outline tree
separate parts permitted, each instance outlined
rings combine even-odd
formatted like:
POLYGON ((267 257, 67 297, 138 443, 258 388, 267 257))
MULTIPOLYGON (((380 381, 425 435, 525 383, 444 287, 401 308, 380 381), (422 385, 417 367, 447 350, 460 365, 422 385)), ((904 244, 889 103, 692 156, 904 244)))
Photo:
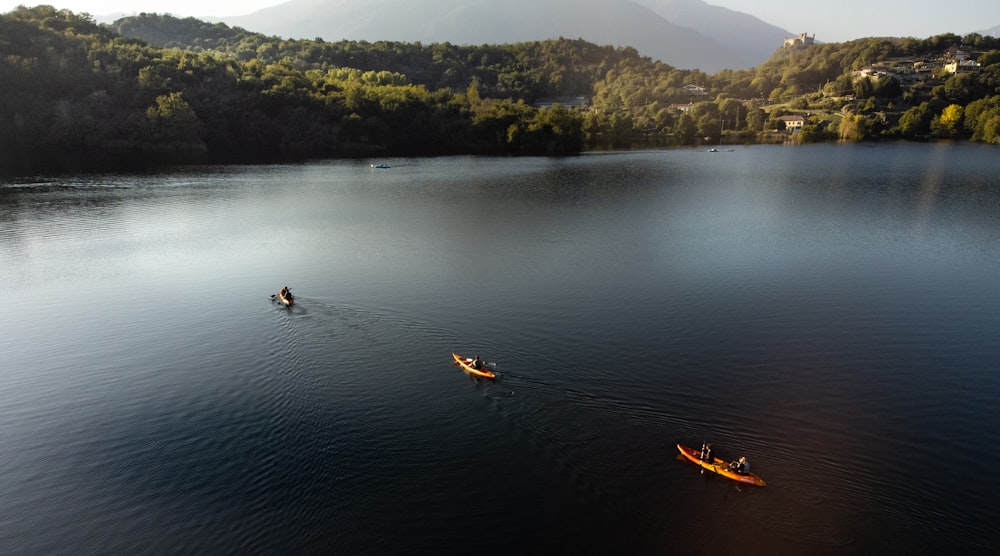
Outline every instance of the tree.
POLYGON ((886 99, 896 98, 902 95, 902 87, 898 79, 894 76, 888 76, 878 79, 874 84, 873 93, 875 97, 886 99))
POLYGON ((1000 126, 1000 95, 977 100, 969 104, 965 109, 964 128, 971 133, 972 140, 990 143, 1000 143, 1000 136, 998 136, 998 126, 1000 126))
POLYGON ((964 110, 962 106, 955 104, 951 104, 944 108, 941 114, 933 119, 931 124, 932 130, 939 134, 950 137, 956 136, 962 128, 964 116, 964 110))
POLYGON ((977 75, 960 73, 954 75, 946 80, 944 84, 944 94, 946 99, 952 102, 957 103, 966 104, 971 101, 982 96, 982 92, 977 75))
POLYGON ((578 153, 582 148, 583 141, 582 118, 577 111, 556 105, 549 108, 544 108, 538 111, 527 127, 526 147, 528 151, 553 155, 578 153))
POLYGON ((194 111, 179 92, 174 92, 169 94, 157 96, 153 104, 147 109, 147 116, 161 142, 173 150, 190 150, 205 151, 205 146, 200 137, 201 123, 194 111))
POLYGON ((867 99, 874 95, 874 85, 869 77, 864 77, 854 82, 853 88, 856 98, 861 99, 867 99))
POLYGON ((727 98, 719 101, 719 112, 725 129, 732 130, 742 129, 745 125, 745 120, 740 117, 745 116, 746 112, 743 108, 742 104, 739 100, 731 98, 727 98))
POLYGON ((841 119, 838 132, 840 140, 846 142, 859 142, 867 138, 871 124, 870 120, 865 116, 858 114, 846 114, 841 119))
POLYGON ((478 81, 474 79, 467 88, 466 91, 466 100, 469 106, 475 106, 479 104, 482 100, 479 92, 478 81))
POLYGON ((996 64, 1000 63, 1000 50, 992 50, 982 54, 977 60, 983 68, 996 64))
POLYGON ((751 100, 746 105, 746 116, 745 120, 747 129, 754 131, 761 131, 764 129, 764 125, 766 118, 765 112, 760 107, 756 101, 751 100))
POLYGON ((854 93, 854 84, 850 74, 842 74, 835 79, 829 82, 824 87, 824 93, 830 96, 839 97, 854 93))
POLYGON ((685 144, 690 144, 694 142, 698 132, 697 126, 694 120, 690 114, 685 112, 677 119, 674 130, 674 134, 680 143, 685 144))
POLYGON ((799 141, 802 143, 813 143, 821 141, 824 138, 821 129, 816 125, 804 125, 799 133, 799 141))
POLYGON ((931 119, 930 110, 930 105, 926 102, 924 102, 909 109, 900 116, 897 127, 899 136, 908 137, 912 137, 925 134, 929 132, 931 119))
POLYGON ((520 133, 527 125, 528 120, 532 117, 532 109, 522 101, 516 102, 508 100, 488 100, 481 103, 473 112, 473 129, 486 144, 497 146, 502 146, 506 149, 516 145, 520 139, 520 133))
POLYGON ((697 132, 699 136, 706 137, 713 137, 718 138, 721 130, 721 125, 719 107, 715 102, 707 101, 703 101, 693 105, 690 113, 697 127, 697 132))
POLYGON ((977 128, 977 135, 974 139, 994 144, 1000 144, 1000 109, 993 109, 983 115, 977 128))

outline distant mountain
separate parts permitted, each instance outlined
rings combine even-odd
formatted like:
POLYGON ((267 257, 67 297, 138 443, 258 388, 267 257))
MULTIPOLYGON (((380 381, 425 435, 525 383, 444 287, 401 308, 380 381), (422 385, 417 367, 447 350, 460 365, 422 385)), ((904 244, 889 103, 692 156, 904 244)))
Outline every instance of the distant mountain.
POLYGON ((749 14, 709 4, 702 0, 632 0, 637 3, 652 9, 659 15, 672 23, 693 29, 701 34, 722 44, 737 48, 756 65, 768 59, 775 51, 781 47, 785 38, 796 34, 767 23, 749 14))
POLYGON ((329 41, 348 40, 419 42, 425 43, 442 42, 477 45, 521 42, 557 38, 581 38, 597 44, 634 47, 641 54, 682 69, 699 69, 711 73, 721 70, 752 67, 764 61, 781 45, 785 32, 742 13, 707 5, 699 0, 484 0, 292 0, 243 16, 212 19, 255 32, 289 38, 322 38, 329 41), (662 14, 677 18, 685 23, 672 22, 662 14))
POLYGON ((987 36, 1000 37, 1000 24, 991 28, 977 32, 981 35, 987 36))

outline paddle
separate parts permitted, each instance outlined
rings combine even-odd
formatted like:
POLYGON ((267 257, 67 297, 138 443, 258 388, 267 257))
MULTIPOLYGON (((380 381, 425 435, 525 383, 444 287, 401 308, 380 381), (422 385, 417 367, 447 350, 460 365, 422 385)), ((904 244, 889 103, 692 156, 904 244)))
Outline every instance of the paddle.
MULTIPOLYGON (((703 445, 700 452, 699 457, 700 460, 705 461, 706 459, 706 453, 707 443, 703 441, 703 445)), ((700 476, 704 474, 705 468, 701 465, 699 465, 700 476)))
MULTIPOLYGON (((714 453, 709 443, 703 442, 702 452, 699 457, 704 461, 713 466, 715 465, 714 460, 714 453)), ((700 466, 703 473, 706 468, 704 466, 700 466)))

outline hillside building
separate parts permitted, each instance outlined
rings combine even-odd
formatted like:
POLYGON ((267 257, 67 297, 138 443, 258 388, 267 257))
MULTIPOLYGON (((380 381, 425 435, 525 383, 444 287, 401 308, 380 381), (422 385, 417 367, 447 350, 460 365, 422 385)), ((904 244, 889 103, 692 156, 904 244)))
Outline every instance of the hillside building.
POLYGON ((589 102, 587 98, 583 96, 563 96, 565 97, 545 98, 538 98, 534 104, 536 108, 550 108, 556 105, 569 109, 586 110, 589 106, 589 102))
POLYGON ((953 74, 964 73, 974 73, 980 71, 981 67, 979 63, 973 60, 959 60, 957 59, 951 63, 943 65, 946 71, 953 74))
POLYGON ((815 38, 815 33, 811 37, 806 33, 801 33, 795 37, 785 38, 784 41, 783 47, 789 47, 799 45, 810 45, 814 44, 815 38))
POLYGON ((688 84, 683 86, 683 90, 692 95, 704 96, 708 94, 708 90, 705 87, 693 84, 688 84))
POLYGON ((776 119, 785 123, 785 129, 790 132, 795 132, 800 131, 806 122, 806 120, 803 116, 797 115, 785 115, 776 119))

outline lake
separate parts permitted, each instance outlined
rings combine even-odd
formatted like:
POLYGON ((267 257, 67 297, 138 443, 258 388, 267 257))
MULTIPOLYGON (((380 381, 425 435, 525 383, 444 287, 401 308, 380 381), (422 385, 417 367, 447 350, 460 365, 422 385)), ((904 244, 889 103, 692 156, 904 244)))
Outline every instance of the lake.
POLYGON ((154 175, 104 175, 4 181, 0 187, 0 291, 5 299, 0 357, 0 554, 725 554, 988 553, 1000 550, 998 444, 993 436, 1000 421, 1000 162, 996 146, 901 144, 737 147, 732 153, 680 150, 590 154, 567 159, 459 157, 177 169, 154 175), (707 439, 727 461, 745 455, 767 487, 743 486, 679 458, 677 443, 697 448, 707 439), (475 380, 451 364, 452 351, 496 363, 496 381, 475 380), (298 298, 289 310, 270 300, 286 284, 298 298))

